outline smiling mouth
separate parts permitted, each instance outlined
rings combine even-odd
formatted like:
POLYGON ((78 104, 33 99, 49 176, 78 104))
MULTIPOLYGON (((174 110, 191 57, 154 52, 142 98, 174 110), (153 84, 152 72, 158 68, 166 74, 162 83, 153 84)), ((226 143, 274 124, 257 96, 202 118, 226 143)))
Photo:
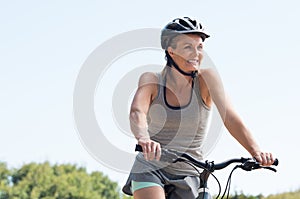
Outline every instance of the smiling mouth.
POLYGON ((199 60, 195 59, 194 59, 187 60, 188 63, 193 65, 198 66, 199 64, 199 60))

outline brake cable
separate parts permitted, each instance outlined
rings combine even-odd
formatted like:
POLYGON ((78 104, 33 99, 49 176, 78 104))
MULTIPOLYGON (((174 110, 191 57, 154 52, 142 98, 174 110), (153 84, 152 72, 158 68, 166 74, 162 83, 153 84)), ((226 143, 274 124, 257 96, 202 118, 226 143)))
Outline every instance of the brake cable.
POLYGON ((227 196, 226 198, 228 199, 229 197, 230 188, 232 176, 233 172, 238 168, 240 168, 246 171, 250 171, 262 168, 263 169, 267 169, 275 172, 278 171, 274 168, 265 166, 261 166, 259 163, 254 160, 251 161, 249 160, 239 165, 236 165, 232 170, 228 178, 224 193, 223 194, 221 198, 222 199, 223 199, 227 190, 227 196))
POLYGON ((236 165, 232 170, 230 173, 229 177, 228 178, 224 192, 221 198, 222 199, 223 199, 226 193, 227 190, 227 199, 228 199, 230 190, 231 182, 232 175, 234 171, 238 168, 240 168, 240 165, 236 165))

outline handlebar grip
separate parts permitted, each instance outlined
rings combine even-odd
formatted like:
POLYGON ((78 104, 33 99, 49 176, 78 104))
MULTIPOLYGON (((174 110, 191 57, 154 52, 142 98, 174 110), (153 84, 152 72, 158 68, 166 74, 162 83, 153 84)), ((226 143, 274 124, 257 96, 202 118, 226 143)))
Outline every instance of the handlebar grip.
MULTIPOLYGON (((169 163, 173 163, 177 161, 179 157, 178 153, 175 152, 177 151, 174 151, 162 148, 164 149, 161 150, 161 154, 160 161, 169 163)), ((143 149, 141 145, 137 144, 136 143, 135 151, 142 152, 143 152, 143 149)))
POLYGON ((277 158, 273 161, 275 162, 271 165, 278 166, 279 162, 279 160, 277 158))
POLYGON ((143 152, 142 146, 138 144, 136 144, 135 151, 142 152, 143 152))
MULTIPOLYGON (((278 166, 279 162, 280 161, 276 158, 273 163, 272 165, 277 166, 278 166)), ((255 158, 253 159, 256 161, 257 161, 255 158)))

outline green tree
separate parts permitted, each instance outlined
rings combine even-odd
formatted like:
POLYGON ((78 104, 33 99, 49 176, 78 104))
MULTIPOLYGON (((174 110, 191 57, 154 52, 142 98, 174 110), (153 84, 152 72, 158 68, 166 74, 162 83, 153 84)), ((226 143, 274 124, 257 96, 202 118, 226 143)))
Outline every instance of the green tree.
MULTIPOLYGON (((47 162, 41 164, 33 163, 24 165, 19 169, 14 169, 11 173, 11 186, 9 180, 9 172, 3 177, 3 181, 6 187, 6 191, 7 195, 6 198, 13 199, 86 199, 118 199, 121 197, 117 183, 112 181, 106 176, 105 176, 100 172, 94 172, 90 174, 87 173, 85 168, 79 167, 69 164, 52 166, 47 162)), ((0 170, 6 171, 4 167, 0 167, 0 170)))
POLYGON ((133 197, 131 196, 124 195, 123 194, 122 199, 133 199, 133 197))
POLYGON ((10 173, 9 169, 8 169, 6 164, 2 162, 0 162, 0 199, 8 199, 9 195, 9 179, 10 173))

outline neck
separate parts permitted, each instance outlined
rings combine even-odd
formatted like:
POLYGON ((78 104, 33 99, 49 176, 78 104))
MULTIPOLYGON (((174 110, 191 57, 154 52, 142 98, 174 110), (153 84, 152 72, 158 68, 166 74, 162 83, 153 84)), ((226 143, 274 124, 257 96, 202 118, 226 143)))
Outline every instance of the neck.
POLYGON ((168 69, 167 76, 168 82, 175 86, 177 87, 175 88, 183 88, 187 86, 190 86, 193 80, 194 79, 190 76, 187 76, 182 74, 177 70, 173 67, 166 66, 168 69))

